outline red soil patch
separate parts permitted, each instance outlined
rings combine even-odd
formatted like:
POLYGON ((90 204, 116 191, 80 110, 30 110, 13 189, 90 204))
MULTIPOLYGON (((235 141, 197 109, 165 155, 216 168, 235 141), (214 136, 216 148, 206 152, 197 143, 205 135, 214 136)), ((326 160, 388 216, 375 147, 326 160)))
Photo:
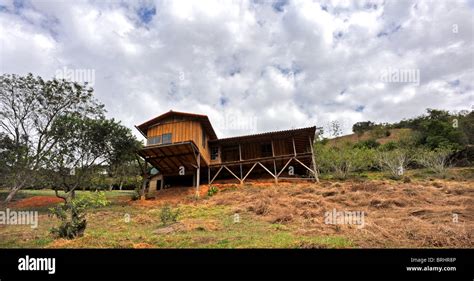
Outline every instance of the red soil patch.
POLYGON ((12 204, 12 207, 19 208, 42 207, 45 206, 53 205, 58 203, 63 202, 63 200, 54 196, 33 196, 33 197, 22 199, 12 204))

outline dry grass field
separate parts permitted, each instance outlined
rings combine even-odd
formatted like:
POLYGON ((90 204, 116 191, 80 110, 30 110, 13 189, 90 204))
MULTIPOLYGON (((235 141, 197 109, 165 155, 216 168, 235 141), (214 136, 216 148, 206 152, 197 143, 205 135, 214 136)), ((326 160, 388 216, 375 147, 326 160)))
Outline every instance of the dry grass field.
POLYGON ((214 185, 220 190, 212 196, 207 196, 207 186, 202 186, 200 199, 195 199, 193 188, 168 189, 159 192, 155 200, 131 201, 131 192, 107 191, 107 197, 111 202, 110 206, 88 210, 88 225, 84 236, 73 240, 55 239, 48 231, 59 222, 48 215, 48 208, 59 202, 51 191, 23 191, 17 200, 8 207, 14 210, 39 210, 39 227, 33 230, 30 226, 0 225, 0 248, 210 248, 430 248, 434 247, 473 248, 474 212, 474 181, 470 179, 433 179, 429 178, 404 182, 380 179, 339 181, 324 181, 320 183, 298 182, 283 182, 276 185, 271 182, 257 182, 241 185, 229 183, 214 185), (364 227, 348 224, 325 224, 325 213, 333 211, 364 211, 364 227), (163 227, 159 215, 165 204, 179 212, 177 222, 163 227))

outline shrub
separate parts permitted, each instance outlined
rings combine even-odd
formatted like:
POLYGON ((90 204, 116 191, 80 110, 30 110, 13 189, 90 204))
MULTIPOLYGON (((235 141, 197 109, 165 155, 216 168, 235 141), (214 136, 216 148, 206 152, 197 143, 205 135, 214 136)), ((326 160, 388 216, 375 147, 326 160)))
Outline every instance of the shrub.
POLYGON ((380 149, 378 150, 385 151, 389 151, 397 149, 399 146, 396 142, 392 141, 390 141, 383 144, 378 147, 380 149))
POLYGON ((140 195, 138 190, 136 189, 135 189, 132 195, 131 200, 135 201, 140 199, 140 195))
POLYGON ((87 226, 86 215, 86 209, 92 207, 102 207, 111 203, 107 200, 104 192, 87 192, 67 202, 60 204, 56 207, 50 208, 51 214, 61 220, 61 224, 57 227, 50 228, 50 231, 53 235, 60 238, 73 239, 82 236, 87 226))
POLYGON ((364 148, 354 148, 349 145, 343 145, 339 147, 316 146, 316 156, 318 165, 321 172, 333 173, 336 178, 341 179, 346 179, 351 172, 367 169, 373 164, 373 149, 364 148))
POLYGON ((354 146, 354 148, 366 148, 370 149, 379 147, 381 145, 377 141, 373 139, 368 139, 370 140, 361 141, 357 142, 354 146))
POLYGON ((218 192, 218 188, 214 186, 211 186, 208 190, 207 194, 208 196, 212 196, 218 192))
POLYGON ((392 178, 399 179, 403 176, 407 166, 411 158, 408 150, 399 148, 397 149, 387 151, 383 150, 379 150, 377 153, 377 159, 379 163, 380 168, 385 171, 389 172, 392 178))
POLYGON ((450 163, 449 162, 449 158, 451 154, 455 151, 449 148, 438 148, 434 150, 426 149, 427 148, 422 148, 417 151, 416 162, 432 171, 438 175, 445 176, 450 163))
POLYGON ((161 221, 163 225, 169 225, 169 224, 177 222, 177 218, 179 214, 179 210, 173 211, 171 207, 169 205, 165 205, 165 206, 161 208, 160 217, 161 221))

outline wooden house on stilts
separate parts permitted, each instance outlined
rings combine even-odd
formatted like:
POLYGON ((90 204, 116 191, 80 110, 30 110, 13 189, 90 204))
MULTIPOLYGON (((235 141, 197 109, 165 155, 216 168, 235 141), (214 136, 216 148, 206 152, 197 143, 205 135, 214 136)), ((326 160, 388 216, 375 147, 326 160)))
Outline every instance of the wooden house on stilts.
POLYGON ((206 115, 169 111, 136 127, 147 140, 146 146, 138 151, 138 155, 144 159, 146 164, 153 167, 155 172, 149 175, 148 192, 153 194, 156 190, 176 186, 196 186, 198 192, 200 183, 210 184, 222 180, 233 180, 241 184, 252 179, 268 177, 276 182, 280 180, 303 179, 319 181, 313 149, 316 127, 311 127, 263 133, 219 139, 216 134, 209 119, 206 115))

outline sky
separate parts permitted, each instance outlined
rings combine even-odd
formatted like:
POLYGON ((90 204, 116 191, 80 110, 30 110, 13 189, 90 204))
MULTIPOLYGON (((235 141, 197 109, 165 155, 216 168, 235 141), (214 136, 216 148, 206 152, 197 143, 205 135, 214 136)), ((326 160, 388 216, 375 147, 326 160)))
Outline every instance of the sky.
POLYGON ((140 137, 134 126, 170 110, 207 114, 219 138, 311 126, 323 127, 328 132, 329 124, 337 120, 344 133, 350 133, 353 124, 360 121, 393 122, 423 114, 428 107, 453 111, 474 110, 474 0, 420 1, 284 1, 208 1, 71 1, 67 4, 59 1, 20 1, 0 0, 0 72, 24 75, 30 72, 45 79, 64 78, 91 84, 98 100, 106 105, 108 117, 118 119, 140 137))

